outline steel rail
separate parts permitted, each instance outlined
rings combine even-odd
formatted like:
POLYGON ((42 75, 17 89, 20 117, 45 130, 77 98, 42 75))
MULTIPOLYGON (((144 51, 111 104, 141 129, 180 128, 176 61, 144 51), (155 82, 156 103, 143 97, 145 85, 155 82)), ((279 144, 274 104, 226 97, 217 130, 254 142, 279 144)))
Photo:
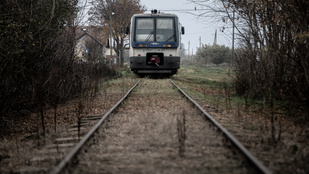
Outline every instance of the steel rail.
POLYGON ((169 81, 188 99, 205 115, 207 119, 211 121, 217 128, 219 128, 222 133, 234 144, 249 161, 254 165, 256 169, 258 169, 260 173, 268 174, 272 174, 271 173, 268 168, 267 168, 254 156, 241 144, 238 140, 219 123, 208 113, 197 103, 179 87, 171 80, 169 81))
POLYGON ((128 96, 139 83, 140 83, 141 79, 126 93, 126 95, 117 102, 106 114, 104 114, 97 124, 92 127, 91 129, 79 142, 70 152, 54 169, 51 173, 52 174, 59 174, 62 170, 66 169, 65 168, 72 159, 74 157, 75 157, 82 147, 90 138, 96 131, 101 125, 106 118, 117 108, 120 106, 120 105, 128 96))

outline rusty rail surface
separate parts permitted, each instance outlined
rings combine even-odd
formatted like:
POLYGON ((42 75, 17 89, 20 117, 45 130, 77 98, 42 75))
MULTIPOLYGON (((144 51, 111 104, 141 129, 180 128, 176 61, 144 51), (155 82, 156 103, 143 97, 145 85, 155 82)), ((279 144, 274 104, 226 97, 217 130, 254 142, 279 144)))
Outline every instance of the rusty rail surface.
POLYGON ((136 86, 140 83, 141 79, 126 93, 126 95, 117 102, 106 114, 104 114, 97 124, 93 126, 90 130, 79 142, 70 152, 54 169, 51 173, 52 174, 57 174, 63 171, 68 164, 76 155, 84 145, 96 131, 101 125, 106 118, 116 109, 119 107, 122 102, 126 99, 136 86))
POLYGON ((254 168, 256 168, 260 173, 269 174, 271 173, 268 168, 267 168, 254 156, 241 144, 238 140, 219 123, 208 113, 197 103, 179 87, 171 80, 170 81, 179 91, 181 93, 189 100, 203 113, 206 118, 210 121, 223 133, 244 156, 250 161, 254 168))

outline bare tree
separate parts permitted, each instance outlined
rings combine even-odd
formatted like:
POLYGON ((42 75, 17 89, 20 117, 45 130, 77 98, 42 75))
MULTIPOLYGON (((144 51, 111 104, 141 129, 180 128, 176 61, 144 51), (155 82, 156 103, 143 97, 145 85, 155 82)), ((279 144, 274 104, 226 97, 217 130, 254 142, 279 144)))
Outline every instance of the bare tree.
POLYGON ((292 108, 292 105, 296 106, 302 110, 308 109, 309 91, 309 39, 308 35, 309 31, 309 15, 308 17, 309 2, 305 0, 300 0, 296 1, 292 0, 217 0, 210 1, 198 0, 191 0, 195 3, 208 10, 204 13, 200 13, 199 16, 210 17, 215 14, 218 15, 215 20, 219 21, 218 17, 230 27, 234 26, 237 32, 238 53, 235 61, 236 75, 236 89, 238 94, 247 96, 253 98, 263 98, 266 102, 272 106, 275 101, 282 101, 281 103, 286 106, 292 108), (287 103, 283 101, 291 101, 287 103))
POLYGON ((240 25, 237 26, 240 36, 241 46, 243 51, 239 55, 236 63, 239 92, 241 94, 250 94, 256 97, 263 97, 268 104, 273 105, 274 100, 285 100, 294 101, 295 105, 303 108, 308 103, 309 91, 308 71, 309 67, 309 58, 308 43, 309 39, 308 35, 309 31, 309 17, 308 15, 309 3, 304 0, 297 1, 287 0, 281 0, 271 1, 263 0, 257 1, 253 0, 249 1, 235 1, 230 0, 226 1, 221 1, 228 14, 235 10, 240 25))
MULTIPOLYGON (((77 62, 75 58, 74 51, 76 40, 75 33, 79 19, 77 14, 78 10, 77 5, 77 0, 56 0, 36 1, 15 1, 5 0, 1 3, 0 10, 0 66, 0 125, 6 125, 7 120, 29 115, 34 112, 38 114, 38 126, 37 130, 38 136, 41 128, 44 136, 46 127, 45 122, 45 110, 47 106, 51 106, 55 109, 54 119, 55 123, 54 128, 56 131, 57 113, 58 104, 74 97, 82 96, 86 91, 95 86, 90 84, 89 79, 95 72, 97 78, 103 77, 105 72, 113 73, 103 65, 95 65, 91 66, 77 62)), ((97 83, 91 83, 96 85, 97 83)))
POLYGON ((145 8, 140 5, 140 0, 95 0, 90 3, 94 6, 90 9, 89 14, 91 16, 89 20, 98 25, 101 25, 105 31, 111 31, 113 40, 114 49, 118 56, 120 56, 120 65, 123 66, 124 60, 124 48, 126 44, 127 37, 126 30, 130 23, 131 16, 137 13, 142 13, 145 8))

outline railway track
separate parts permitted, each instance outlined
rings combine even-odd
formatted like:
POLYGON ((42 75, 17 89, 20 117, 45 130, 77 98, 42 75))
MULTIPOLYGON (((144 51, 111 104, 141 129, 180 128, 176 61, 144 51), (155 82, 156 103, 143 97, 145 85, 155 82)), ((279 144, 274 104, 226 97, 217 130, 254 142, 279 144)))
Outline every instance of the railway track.
POLYGON ((173 82, 166 79, 145 79, 136 83, 129 91, 113 108, 100 118, 99 122, 85 135, 50 173, 152 173, 244 173, 270 173, 268 169, 265 167, 228 132, 173 82), (129 100, 125 100, 130 95, 129 100))

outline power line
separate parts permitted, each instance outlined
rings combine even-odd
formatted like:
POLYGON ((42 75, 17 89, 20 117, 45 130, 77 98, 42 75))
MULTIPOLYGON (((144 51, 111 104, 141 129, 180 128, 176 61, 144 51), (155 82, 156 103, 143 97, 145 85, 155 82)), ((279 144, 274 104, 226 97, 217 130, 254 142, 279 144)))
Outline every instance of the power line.
MULTIPOLYGON (((194 8, 196 9, 164 9, 162 10, 158 9, 158 11, 163 12, 171 11, 182 12, 187 12, 202 11, 207 11, 207 9, 198 9, 194 8)), ((148 10, 146 11, 150 11, 152 10, 148 10)))

